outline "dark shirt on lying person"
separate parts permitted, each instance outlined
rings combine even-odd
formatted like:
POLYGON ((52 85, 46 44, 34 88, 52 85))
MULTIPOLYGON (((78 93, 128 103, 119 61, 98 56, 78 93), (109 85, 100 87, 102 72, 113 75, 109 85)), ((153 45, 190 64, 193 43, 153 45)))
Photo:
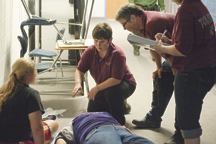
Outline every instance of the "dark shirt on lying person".
POLYGON ((75 141, 80 144, 83 143, 84 139, 90 131, 96 127, 101 125, 112 124, 121 125, 117 120, 112 117, 109 113, 105 112, 85 112, 87 113, 83 113, 76 117, 72 122, 74 135, 75 137, 75 141))

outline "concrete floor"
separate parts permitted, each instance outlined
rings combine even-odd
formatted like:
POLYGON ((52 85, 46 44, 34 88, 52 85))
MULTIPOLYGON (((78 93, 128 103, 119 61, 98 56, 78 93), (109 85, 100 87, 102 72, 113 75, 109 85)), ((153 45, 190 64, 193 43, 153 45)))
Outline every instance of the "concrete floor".
MULTIPOLYGON (((142 119, 145 115, 151 108, 152 92, 153 88, 152 83, 152 72, 155 70, 156 66, 152 59, 150 54, 148 50, 140 49, 140 56, 133 56, 133 48, 126 40, 129 33, 128 31, 124 31, 122 27, 118 22, 114 21, 109 21, 101 19, 92 18, 88 34, 88 38, 92 38, 91 36, 91 32, 94 26, 98 23, 102 22, 106 22, 110 24, 113 30, 113 42, 118 46, 123 49, 127 58, 127 63, 136 80, 137 84, 136 90, 132 96, 128 99, 128 103, 131 105, 132 109, 130 114, 126 115, 126 125, 130 130, 136 134, 147 138, 151 140, 157 144, 162 144, 166 141, 173 135, 174 129, 174 113, 175 105, 174 98, 172 98, 163 117, 161 128, 155 129, 137 129, 132 123, 132 119, 142 119)), ((70 81, 60 81, 59 83, 53 82, 43 82, 39 81, 37 85, 30 85, 38 90, 46 90, 51 89, 58 90, 67 89, 69 93, 41 94, 41 98, 45 109, 50 108, 54 110, 49 113, 63 114, 58 116, 56 121, 59 122, 59 130, 66 125, 83 110, 86 110, 88 98, 87 100, 86 96, 77 96, 76 98, 72 98, 71 95, 72 89, 73 91, 74 82, 70 81)), ((214 87, 207 95, 204 101, 203 108, 200 120, 201 125, 203 130, 203 134, 201 137, 201 144, 216 144, 216 139, 215 135, 216 131, 215 115, 216 91, 216 87, 214 87)), ((75 67, 70 67, 64 70, 65 77, 73 77, 75 69, 75 67)), ((55 72, 49 72, 38 76, 38 78, 46 76, 51 76, 55 77, 55 72)), ((90 88, 96 85, 90 75, 88 79, 90 88)), ((60 72, 58 72, 59 77, 61 77, 60 72)))

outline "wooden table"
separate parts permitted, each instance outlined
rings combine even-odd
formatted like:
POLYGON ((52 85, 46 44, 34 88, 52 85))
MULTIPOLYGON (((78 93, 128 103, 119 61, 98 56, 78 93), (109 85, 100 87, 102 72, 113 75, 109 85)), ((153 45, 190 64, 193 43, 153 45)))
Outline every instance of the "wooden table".
MULTIPOLYGON (((83 50, 84 50, 90 46, 91 45, 93 45, 93 39, 87 39, 84 44, 79 43, 75 43, 77 42, 76 40, 74 44, 65 44, 64 45, 63 40, 58 40, 56 43, 55 50, 60 50, 60 53, 58 57, 57 56, 57 60, 61 55, 64 50, 79 50, 80 57, 81 57, 83 50)), ((84 79, 86 86, 87 94, 89 91, 88 76, 86 71, 84 78, 84 79)), ((72 42, 72 43, 74 42, 69 40, 66 42, 72 42)))

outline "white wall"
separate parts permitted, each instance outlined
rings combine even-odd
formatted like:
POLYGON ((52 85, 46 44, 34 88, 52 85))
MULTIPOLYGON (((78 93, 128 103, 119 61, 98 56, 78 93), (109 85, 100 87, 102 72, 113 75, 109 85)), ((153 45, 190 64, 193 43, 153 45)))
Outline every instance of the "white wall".
MULTIPOLYGON (((21 47, 19 42, 16 36, 21 35, 20 28, 20 23, 28 18, 20 0, 0 0, 0 86, 7 80, 10 72, 12 63, 19 58, 20 52, 21 47)), ((68 4, 68 0, 43 0, 42 2, 43 12, 43 16, 48 18, 55 19, 62 22, 67 22, 69 18, 73 18, 74 14, 73 13, 73 5, 68 4)), ((54 51, 54 47, 56 36, 56 32, 53 26, 45 26, 41 29, 43 29, 42 46, 47 48, 54 51)), ((105 0, 95 0, 92 15, 92 17, 104 17, 105 9, 105 0)), ((57 27, 59 28, 66 27, 66 33, 68 33, 68 26, 58 24, 57 27)), ((36 4, 36 11, 38 7, 38 0, 35 0, 36 4)), ((72 36, 67 35, 66 38, 70 39, 72 36)), ((65 57, 67 57, 67 53, 65 51, 65 57)), ((89 0, 89 4, 93 1, 89 0)), ((38 47, 37 42, 35 47, 38 47)), ((38 37, 36 36, 37 39, 36 42, 38 41, 38 37)), ((25 1, 28 3, 28 0, 25 1)), ((37 31, 37 26, 36 29, 37 31)))
POLYGON ((17 35, 21 35, 20 29, 19 27, 22 20, 26 19, 26 16, 20 0, 0 0, 0 87, 8 78, 9 72, 10 74, 11 65, 18 57, 19 59, 19 54, 20 48, 21 50, 20 44, 17 39, 17 35))
MULTIPOLYGON (((97 18, 97 17, 101 18, 105 18, 106 12, 105 14, 106 8, 106 0, 95 0, 94 5, 92 16, 93 18, 97 18)), ((176 4, 171 1, 173 0, 164 0, 165 8, 165 10, 166 12, 175 14, 177 9, 177 8, 176 4)), ((89 0, 90 3, 93 0, 89 0)))
MULTIPOLYGON (((74 17, 74 11, 73 4, 69 4, 69 0, 42 0, 42 17, 53 19, 56 19, 57 21, 56 27, 57 25, 58 29, 61 29, 63 27, 65 27, 66 28, 65 35, 64 35, 66 39, 74 39, 74 36, 68 34, 68 25, 60 24, 57 23, 60 22, 68 22, 69 17, 70 18, 73 19, 74 17)), ((53 26, 42 26, 42 48, 50 50, 54 50, 56 37, 57 33, 53 26)), ((95 0, 94 3, 92 14, 92 17, 97 17, 103 18, 105 14, 105 0, 95 0)), ((63 52, 62 57, 63 59, 67 59, 68 57, 68 51, 66 50, 64 51, 63 52)), ((92 0, 88 0, 88 6, 89 6, 92 4, 92 0)), ((38 36, 36 36, 37 40, 36 39, 36 44, 38 44, 38 36)), ((87 9, 90 10, 90 7, 87 9)), ((89 14, 88 12, 87 17, 89 14)), ((38 45, 35 46, 38 47, 38 45)))
POLYGON ((165 12, 169 13, 176 14, 177 11, 179 7, 180 6, 175 3, 171 1, 173 0, 164 0, 165 8, 165 12))
MULTIPOLYGON (((10 74, 11 65, 18 57, 19 59, 20 49, 21 49, 20 44, 17 39, 17 36, 21 34, 19 26, 22 21, 28 19, 20 0, 0 0, 0 87, 8 78, 9 72, 10 74)), ((43 0, 42 3, 43 13, 43 17, 54 19, 56 19, 60 22, 67 22, 69 18, 73 18, 74 14, 73 13, 73 5, 69 4, 67 0, 43 0)), ((43 26, 42 31, 43 34, 42 39, 42 47, 47 49, 54 50, 55 41, 56 37, 56 31, 53 26, 43 26)), ((96 17, 105 18, 105 4, 106 0, 95 0, 92 15, 92 17, 96 17)), ((168 12, 175 13, 178 7, 171 2, 171 0, 165 0, 166 10, 168 12), (173 7, 169 7, 171 3, 173 7)), ((66 39, 72 39, 73 36, 68 35, 68 25, 57 24, 58 28, 66 27, 66 39)), ((63 56, 67 57, 67 52, 66 50, 63 56)), ((89 4, 91 4, 92 0, 89 0, 89 4)), ((37 5, 39 3, 35 0, 37 5)), ((36 6, 36 11, 38 7, 36 6)), ((28 2, 28 0, 25 1, 28 2)), ((36 29, 37 31, 37 26, 36 29)), ((37 39, 36 42, 37 44, 37 39)))
MULTIPOLYGON (((100 18, 104 18, 105 16, 105 4, 106 0, 95 0, 94 3, 93 12, 92 13, 92 17, 100 18)), ((89 0, 90 3, 92 0, 89 0)))

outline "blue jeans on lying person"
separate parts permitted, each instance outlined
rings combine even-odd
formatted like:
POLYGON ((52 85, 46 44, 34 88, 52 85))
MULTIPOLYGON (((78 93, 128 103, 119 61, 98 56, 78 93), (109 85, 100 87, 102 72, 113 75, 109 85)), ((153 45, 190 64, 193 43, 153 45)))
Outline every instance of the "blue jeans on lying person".
POLYGON ((96 128, 95 128, 90 132, 89 133, 86 137, 84 141, 84 144, 154 144, 154 143, 147 139, 143 137, 136 135, 134 135, 130 132, 123 128, 123 127, 112 124, 108 125, 100 126, 96 128))

